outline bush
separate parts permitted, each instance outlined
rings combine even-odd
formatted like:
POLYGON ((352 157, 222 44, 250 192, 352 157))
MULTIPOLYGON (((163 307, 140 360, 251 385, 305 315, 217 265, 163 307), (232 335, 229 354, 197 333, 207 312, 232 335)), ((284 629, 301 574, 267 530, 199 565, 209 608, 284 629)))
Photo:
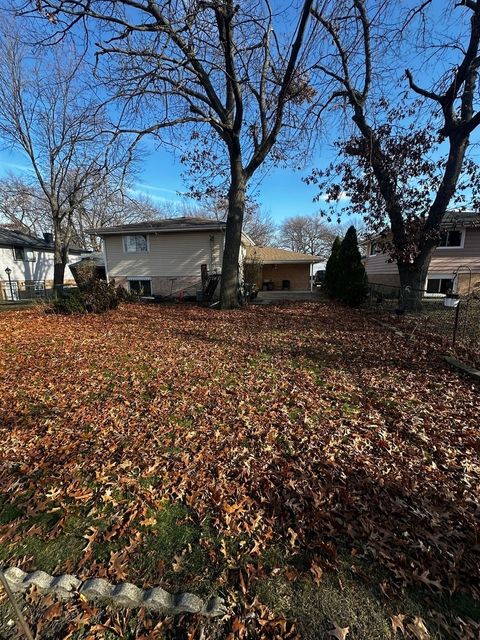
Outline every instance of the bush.
POLYGON ((86 312, 97 313, 103 313, 117 308, 120 302, 120 299, 117 292, 117 288, 114 282, 107 283, 105 280, 94 279, 84 287, 81 291, 86 312))
POLYGON ((79 289, 73 289, 63 292, 53 303, 51 309, 54 313, 58 313, 70 315, 72 314, 85 313, 85 307, 82 294, 79 289))
POLYGON ((338 279, 337 283, 338 291, 337 299, 352 307, 359 307, 368 295, 368 282, 366 272, 361 260, 356 231, 353 225, 348 230, 341 244, 338 255, 338 279))
POLYGON ((83 313, 104 313, 110 310, 116 309, 121 301, 132 301, 132 295, 121 287, 117 287, 113 281, 109 283, 105 281, 94 278, 83 282, 82 286, 77 289, 67 290, 62 293, 53 303, 51 310, 55 313, 67 314, 67 315, 83 313))
POLYGON ((333 243, 331 253, 326 265, 324 281, 322 287, 330 298, 335 299, 338 297, 338 288, 339 266, 339 253, 341 245, 341 241, 337 235, 333 243))

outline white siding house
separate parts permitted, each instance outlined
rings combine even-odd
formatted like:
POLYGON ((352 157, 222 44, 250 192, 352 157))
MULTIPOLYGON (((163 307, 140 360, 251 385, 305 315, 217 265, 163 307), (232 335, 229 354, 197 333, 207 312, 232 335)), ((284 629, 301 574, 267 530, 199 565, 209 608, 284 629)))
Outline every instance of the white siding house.
MULTIPOLYGON (((45 238, 38 238, 13 230, 0 227, 0 299, 7 300, 16 300, 22 298, 42 297, 53 285, 54 267, 53 241, 50 234, 45 234, 45 238)), ((79 249, 73 249, 69 254, 69 263, 75 262, 84 251, 79 249)), ((65 284, 74 284, 74 279, 68 265, 65 271, 65 284)))

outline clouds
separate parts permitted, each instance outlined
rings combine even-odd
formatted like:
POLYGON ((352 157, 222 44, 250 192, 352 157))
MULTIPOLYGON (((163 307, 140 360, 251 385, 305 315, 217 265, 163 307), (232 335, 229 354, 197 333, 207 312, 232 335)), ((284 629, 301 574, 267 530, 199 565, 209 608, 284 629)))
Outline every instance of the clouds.
POLYGON ((175 190, 163 187, 156 186, 145 183, 136 183, 129 191, 134 195, 146 198, 159 203, 171 202, 178 203, 182 201, 182 194, 175 190))
MULTIPOLYGON (((339 196, 337 200, 334 201, 337 202, 347 202, 351 200, 350 196, 349 196, 343 191, 341 191, 339 196)), ((319 202, 320 201, 328 202, 328 195, 326 194, 321 194, 318 198, 319 202)))

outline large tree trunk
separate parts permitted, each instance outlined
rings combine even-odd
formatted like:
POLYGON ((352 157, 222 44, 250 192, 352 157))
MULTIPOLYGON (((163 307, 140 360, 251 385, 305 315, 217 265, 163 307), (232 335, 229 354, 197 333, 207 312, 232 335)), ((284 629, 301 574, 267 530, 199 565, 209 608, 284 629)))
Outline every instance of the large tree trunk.
POLYGON ((427 276, 433 249, 422 253, 417 257, 413 263, 404 263, 398 260, 398 268, 402 293, 402 297, 400 303, 401 309, 407 311, 420 311, 422 307, 423 298, 426 287, 427 276))
POLYGON ((60 293, 60 290, 64 283, 64 279, 66 262, 65 258, 66 254, 62 239, 62 234, 60 224, 55 222, 53 232, 54 230, 54 288, 55 294, 60 293))
POLYGON ((246 182, 242 165, 240 152, 230 154, 231 174, 231 182, 228 199, 228 213, 226 229, 225 244, 223 257, 220 296, 220 304, 222 309, 231 309, 239 306, 238 292, 239 282, 239 259, 242 229, 246 196, 246 182))

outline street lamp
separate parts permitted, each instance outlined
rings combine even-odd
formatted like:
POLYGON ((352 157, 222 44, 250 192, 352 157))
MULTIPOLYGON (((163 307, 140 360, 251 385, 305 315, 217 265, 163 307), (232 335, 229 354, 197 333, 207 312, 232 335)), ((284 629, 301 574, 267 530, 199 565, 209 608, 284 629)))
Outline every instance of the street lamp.
POLYGON ((12 271, 8 266, 5 270, 6 273, 8 278, 10 291, 11 297, 10 299, 13 301, 13 290, 11 278, 11 271, 12 271))

